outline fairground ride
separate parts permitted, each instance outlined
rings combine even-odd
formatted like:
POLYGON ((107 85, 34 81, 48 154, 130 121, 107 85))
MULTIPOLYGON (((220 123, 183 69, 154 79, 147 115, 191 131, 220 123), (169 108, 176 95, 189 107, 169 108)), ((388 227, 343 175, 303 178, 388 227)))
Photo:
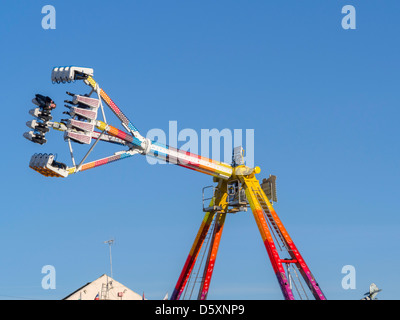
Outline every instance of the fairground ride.
POLYGON ((231 164, 216 161, 151 140, 142 136, 133 124, 93 78, 93 69, 71 66, 52 68, 51 79, 53 83, 68 83, 81 80, 90 87, 91 91, 83 95, 66 92, 71 97, 65 103, 67 118, 54 123, 51 113, 56 107, 55 102, 48 96, 37 94, 32 101, 37 107, 29 111, 34 118, 26 124, 33 130, 24 133, 24 137, 35 143, 42 144, 46 143, 46 135, 51 128, 65 133, 63 138, 68 144, 72 163, 71 167, 56 160, 53 154, 40 153, 32 155, 29 167, 47 177, 65 177, 136 155, 144 155, 212 176, 214 185, 203 188, 203 210, 205 214, 170 299, 175 300, 192 299, 205 300, 208 294, 224 224, 227 214, 245 211, 250 207, 284 298, 288 300, 301 299, 309 299, 326 300, 325 296, 309 268, 274 209, 273 203, 277 201, 276 192, 276 177, 271 175, 260 183, 255 176, 261 171, 259 167, 250 168, 245 165, 244 150, 240 147, 234 148, 231 164), (85 162, 99 141, 121 145, 124 149, 109 156, 90 162, 85 162), (88 150, 79 162, 75 161, 72 142, 87 145, 88 150), (105 106, 109 107, 121 123, 123 129, 119 129, 106 122, 105 106), (102 120, 98 120, 98 113, 102 114, 102 120))

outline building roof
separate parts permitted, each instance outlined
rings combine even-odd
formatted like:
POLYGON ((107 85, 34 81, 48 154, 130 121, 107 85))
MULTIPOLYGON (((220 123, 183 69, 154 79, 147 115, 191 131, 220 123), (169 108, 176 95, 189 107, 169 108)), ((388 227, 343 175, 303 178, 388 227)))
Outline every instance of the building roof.
POLYGON ((67 296, 62 300, 143 300, 143 296, 138 294, 112 278, 105 274, 104 274, 97 279, 84 285, 67 296))

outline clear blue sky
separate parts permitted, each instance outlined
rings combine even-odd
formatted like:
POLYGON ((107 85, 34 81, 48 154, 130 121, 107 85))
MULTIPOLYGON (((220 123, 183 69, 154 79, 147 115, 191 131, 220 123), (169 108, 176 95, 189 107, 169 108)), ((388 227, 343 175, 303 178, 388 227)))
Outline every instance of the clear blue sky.
MULTIPOLYGON (((144 135, 152 128, 168 129, 168 121, 178 120, 178 129, 255 129, 255 164, 261 167, 260 179, 274 173, 278 178, 278 200, 276 209, 289 233, 304 257, 328 299, 360 299, 373 281, 382 289, 379 299, 398 299, 399 275, 399 154, 399 32, 399 1, 171 1, 10 1, 3 2, 0 14, 2 116, 1 199, 0 234, 0 298, 61 299, 84 284, 109 271, 108 247, 102 242, 114 237, 113 258, 114 278, 149 299, 160 299, 173 290, 203 216, 201 198, 202 187, 213 183, 210 177, 172 165, 149 165, 143 157, 135 157, 64 179, 45 178, 27 167, 34 152, 58 153, 58 160, 70 163, 69 154, 61 133, 53 131, 48 134, 48 143, 42 146, 31 143, 22 137, 35 92, 51 96, 59 106, 53 114, 60 120, 65 91, 85 93, 88 88, 81 84, 51 85, 50 74, 53 66, 72 65, 93 67, 97 81, 144 135), (357 9, 357 30, 344 30, 341 26, 342 6, 352 4, 357 9), (41 7, 51 3, 56 9, 56 30, 43 30, 41 7), (44 290, 41 286, 43 265, 53 265, 56 269, 56 290, 44 290), (345 264, 356 267, 356 290, 342 290, 342 268, 345 264)), ((283 299, 251 212, 228 216, 209 293, 209 299, 283 299)), ((99 149, 98 155, 116 152, 115 148, 99 149)))

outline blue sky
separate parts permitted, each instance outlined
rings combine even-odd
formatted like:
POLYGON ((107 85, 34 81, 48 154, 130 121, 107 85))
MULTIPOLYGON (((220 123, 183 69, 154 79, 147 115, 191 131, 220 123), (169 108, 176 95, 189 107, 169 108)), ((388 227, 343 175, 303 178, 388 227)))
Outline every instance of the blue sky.
MULTIPOLYGON (((201 129, 255 129, 255 164, 261 167, 260 179, 274 173, 278 178, 278 200, 276 210, 328 299, 360 299, 373 281, 382 289, 379 299, 398 299, 399 276, 396 267, 399 263, 399 146, 398 141, 399 97, 399 3, 392 1, 184 1, 37 1, 6 1, 0 13, 2 49, 0 53, 3 120, 0 238, 2 249, 0 269, 0 298, 61 299, 84 284, 109 271, 108 247, 102 242, 114 237, 113 256, 114 278, 149 299, 160 299, 173 290, 203 216, 201 198, 202 187, 213 183, 210 177, 172 165, 149 165, 145 158, 138 156, 63 179, 47 179, 27 167, 31 156, 35 152, 58 153, 58 160, 70 163, 67 145, 58 131, 48 133, 48 143, 42 146, 31 143, 22 137, 35 92, 49 95, 59 104, 54 117, 60 119, 66 91, 85 93, 89 89, 82 84, 53 85, 50 80, 51 69, 62 64, 92 67, 97 81, 143 134, 154 127, 168 131, 169 121, 178 121, 178 131, 189 127, 199 133, 201 129), (344 30, 341 26, 342 6, 355 5, 357 16, 357 30, 344 30), (43 30, 41 8, 48 3, 56 8, 56 30, 43 30), (44 290, 41 286, 43 265, 53 265, 56 270, 56 289, 44 290), (343 290, 341 284, 345 264, 356 268, 356 289, 343 290)), ((251 212, 228 215, 208 299, 283 299, 251 212)), ((112 147, 97 150, 99 156, 118 151, 112 147)), ((120 123, 108 113, 112 125, 120 123)), ((79 154, 84 149, 73 146, 79 154)))

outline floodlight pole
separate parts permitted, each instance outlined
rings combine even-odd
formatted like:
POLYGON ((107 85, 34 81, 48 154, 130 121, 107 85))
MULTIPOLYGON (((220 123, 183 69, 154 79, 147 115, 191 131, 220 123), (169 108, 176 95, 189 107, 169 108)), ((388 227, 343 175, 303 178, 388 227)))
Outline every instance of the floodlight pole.
POLYGON ((114 242, 114 239, 110 239, 112 240, 108 240, 103 243, 107 243, 109 245, 110 259, 110 264, 111 278, 113 278, 112 265, 112 261, 111 246, 114 242))

